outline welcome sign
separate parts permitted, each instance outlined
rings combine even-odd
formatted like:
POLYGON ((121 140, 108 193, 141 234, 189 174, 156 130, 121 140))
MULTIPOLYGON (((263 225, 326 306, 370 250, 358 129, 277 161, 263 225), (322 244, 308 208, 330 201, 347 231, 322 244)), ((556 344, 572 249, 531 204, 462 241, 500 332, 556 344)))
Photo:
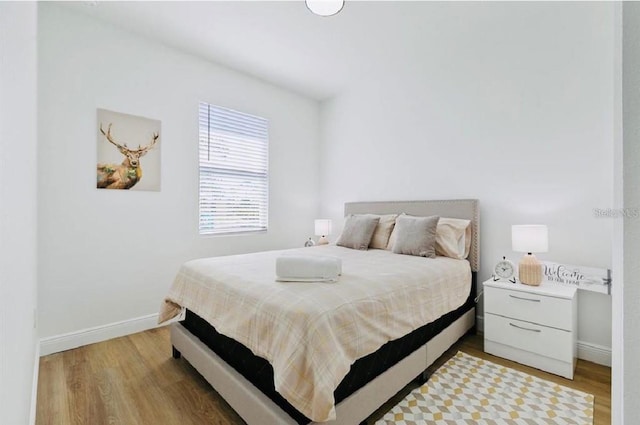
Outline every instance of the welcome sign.
POLYGON ((566 285, 575 286, 579 289, 587 290, 610 295, 611 281, 611 270, 607 269, 578 266, 547 262, 543 262, 543 269, 546 281, 566 285))

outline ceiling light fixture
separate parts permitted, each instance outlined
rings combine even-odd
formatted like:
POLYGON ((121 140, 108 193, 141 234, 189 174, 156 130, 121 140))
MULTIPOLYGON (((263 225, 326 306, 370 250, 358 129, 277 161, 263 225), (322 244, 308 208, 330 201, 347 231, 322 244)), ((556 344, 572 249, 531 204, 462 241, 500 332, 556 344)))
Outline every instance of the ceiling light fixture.
POLYGON ((340 12, 344 6, 345 0, 305 0, 305 3, 308 9, 313 13, 320 16, 331 16, 336 14, 340 12))

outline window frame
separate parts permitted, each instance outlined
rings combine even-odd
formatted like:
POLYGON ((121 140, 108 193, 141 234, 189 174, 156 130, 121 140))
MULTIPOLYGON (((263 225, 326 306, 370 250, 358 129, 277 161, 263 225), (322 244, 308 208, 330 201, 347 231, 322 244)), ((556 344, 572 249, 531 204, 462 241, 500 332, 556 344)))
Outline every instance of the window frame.
POLYGON ((200 236, 212 236, 243 235, 269 232, 269 122, 265 118, 205 102, 198 102, 198 230, 200 236), (222 220, 228 222, 215 224, 215 220, 222 220), (253 209, 257 216, 253 217, 253 209))

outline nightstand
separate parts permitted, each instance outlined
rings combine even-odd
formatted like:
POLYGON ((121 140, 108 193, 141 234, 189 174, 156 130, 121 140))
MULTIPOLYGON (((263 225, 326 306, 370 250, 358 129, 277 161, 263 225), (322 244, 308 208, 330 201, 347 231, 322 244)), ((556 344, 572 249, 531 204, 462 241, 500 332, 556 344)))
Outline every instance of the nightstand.
POLYGON ((576 288, 542 281, 541 286, 530 286, 518 283, 502 282, 491 279, 484 282, 484 346, 485 352, 553 373, 573 380, 576 361, 577 321, 577 301, 576 288))

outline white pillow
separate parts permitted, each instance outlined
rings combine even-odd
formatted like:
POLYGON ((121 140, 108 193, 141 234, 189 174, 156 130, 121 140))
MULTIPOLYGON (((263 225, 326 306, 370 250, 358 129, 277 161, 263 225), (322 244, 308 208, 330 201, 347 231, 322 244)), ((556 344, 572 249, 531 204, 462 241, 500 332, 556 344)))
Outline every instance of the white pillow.
POLYGON ((463 219, 447 218, 442 217, 439 221, 436 231, 436 254, 439 255, 457 259, 464 259, 468 257, 470 251, 471 237, 471 224, 470 220, 463 219))
MULTIPOLYGON (((393 247, 394 247, 397 236, 396 226, 395 225, 390 235, 386 249, 390 251, 393 251, 393 247)), ((400 216, 401 217, 408 215, 406 213, 402 213, 396 217, 396 222, 397 224, 397 220, 400 216)))
POLYGON ((379 249, 387 249, 388 242, 391 234, 395 226, 396 218, 399 216, 396 214, 390 214, 386 215, 377 216, 380 218, 373 235, 368 248, 379 249))

